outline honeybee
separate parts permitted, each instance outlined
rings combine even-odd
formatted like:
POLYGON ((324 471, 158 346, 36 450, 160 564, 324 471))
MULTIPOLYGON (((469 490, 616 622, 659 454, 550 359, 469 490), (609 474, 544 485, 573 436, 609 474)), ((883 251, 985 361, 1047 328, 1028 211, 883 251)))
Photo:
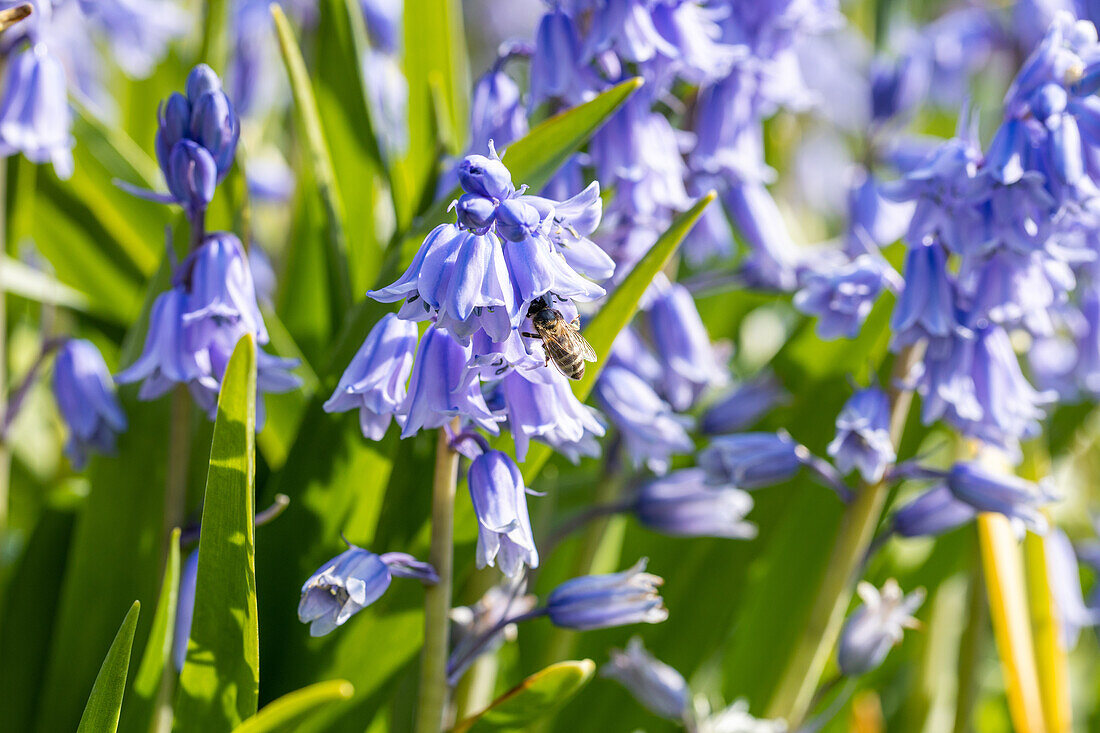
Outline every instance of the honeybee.
POLYGON ((535 333, 523 332, 523 336, 541 339, 546 355, 546 366, 552 361, 557 369, 568 378, 579 381, 585 373, 585 361, 596 362, 597 356, 593 349, 580 333, 579 317, 568 323, 560 311, 552 308, 543 301, 534 301, 529 312, 535 333))

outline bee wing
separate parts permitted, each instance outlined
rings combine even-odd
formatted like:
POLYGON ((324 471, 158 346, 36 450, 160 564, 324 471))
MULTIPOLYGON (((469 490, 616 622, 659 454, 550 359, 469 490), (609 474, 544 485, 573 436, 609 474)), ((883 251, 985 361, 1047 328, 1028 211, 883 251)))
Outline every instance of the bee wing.
POLYGON ((597 361, 597 355, 592 347, 576 328, 569 325, 557 330, 552 336, 555 344, 568 353, 581 355, 585 361, 593 362, 597 361))

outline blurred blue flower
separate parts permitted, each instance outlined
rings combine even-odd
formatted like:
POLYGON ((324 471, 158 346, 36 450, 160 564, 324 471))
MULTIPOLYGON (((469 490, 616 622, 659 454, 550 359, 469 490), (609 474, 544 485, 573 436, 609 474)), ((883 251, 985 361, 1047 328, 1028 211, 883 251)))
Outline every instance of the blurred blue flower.
POLYGON ((921 588, 904 595, 896 580, 890 578, 884 585, 881 592, 867 582, 860 582, 856 591, 864 603, 847 620, 841 634, 838 647, 837 658, 841 673, 847 676, 857 676, 877 668, 884 660, 892 647, 902 640, 905 629, 916 628, 920 625, 912 615, 923 602, 926 592, 921 588))
POLYGON ((839 470, 845 474, 857 469, 866 482, 878 482, 884 477, 887 468, 896 460, 896 453, 890 435, 890 402, 888 397, 877 385, 856 391, 845 405, 836 421, 837 431, 835 438, 828 447, 828 454, 833 457, 839 470))
POLYGON ((944 533, 969 522, 977 515, 977 510, 969 504, 957 498, 946 484, 939 484, 908 503, 894 513, 892 521, 893 532, 905 537, 934 536, 944 533))
POLYGON ((857 337, 881 292, 900 286, 900 279, 887 262, 878 257, 867 254, 841 266, 814 271, 810 270, 803 277, 803 288, 795 295, 794 304, 802 312, 818 316, 817 333, 824 340, 832 340, 842 337, 850 339, 857 337))
POLYGON ((51 162, 59 178, 66 179, 73 174, 71 123, 72 115, 69 106, 65 73, 61 63, 43 44, 39 43, 15 53, 7 57, 0 108, 0 155, 9 156, 20 152, 35 163, 51 162))
POLYGON ((389 587, 393 576, 418 578, 429 584, 439 582, 435 572, 428 564, 417 562, 408 556, 400 553, 380 556, 353 545, 319 569, 302 586, 298 617, 301 622, 310 624, 310 635, 314 637, 324 636, 345 623, 351 616, 380 598, 389 587))
POLYGON ((472 460, 468 472, 468 485, 478 524, 477 567, 482 568, 500 563, 500 570, 506 577, 516 577, 525 567, 537 568, 539 563, 538 553, 533 538, 526 502, 526 488, 521 474, 515 463, 504 452, 489 450, 472 460))
POLYGON ((647 318, 656 356, 662 365, 662 378, 661 391, 675 410, 682 411, 688 409, 706 388, 720 387, 728 382, 728 372, 711 343, 709 336, 690 293, 682 284, 669 282, 662 273, 653 280, 649 290, 650 299, 647 318))
POLYGON ((1072 650, 1076 645, 1081 629, 1100 625, 1100 609, 1086 605, 1082 592, 1077 555, 1072 544, 1063 531, 1053 527, 1043 538, 1043 544, 1049 585, 1060 622, 1059 628, 1065 650, 1072 650))
POLYGON ((548 596, 546 604, 549 618, 556 626, 577 630, 587 630, 642 623, 658 623, 667 619, 668 613, 656 589, 664 582, 661 578, 644 572, 648 561, 643 558, 628 570, 616 574, 582 576, 562 583, 548 596))
POLYGON ((625 650, 611 649, 609 662, 600 668, 601 676, 615 680, 624 686, 639 703, 654 714, 672 721, 682 721, 690 712, 690 692, 686 680, 673 668, 657 659, 645 649, 640 637, 632 637, 625 650))
POLYGON ((173 663, 177 671, 181 671, 186 660, 187 650, 193 618, 197 580, 199 552, 197 547, 187 556, 181 569, 178 591, 173 644, 173 663))
POLYGON ((946 266, 946 257, 941 247, 932 242, 911 246, 907 254, 904 275, 904 284, 893 312, 891 323, 894 348, 911 344, 923 338, 949 338, 956 330, 956 321, 953 291, 946 266))
POLYGON ((530 68, 530 105, 533 110, 545 101, 572 106, 582 101, 590 95, 599 82, 595 74, 583 64, 579 34, 572 18, 559 7, 555 7, 540 20, 535 36, 536 42, 530 68))
POLYGON ((738 432, 751 427, 775 407, 784 403, 789 395, 772 373, 766 373, 738 385, 733 390, 706 409, 700 420, 700 429, 705 433, 712 435, 738 432))
POLYGON ((731 218, 747 245, 749 250, 742 265, 748 282, 755 286, 783 291, 793 291, 797 284, 797 265, 799 258, 798 248, 792 239, 776 203, 766 188, 760 183, 746 183, 731 187, 722 197, 731 218))
POLYGON ((471 102, 471 149, 484 149, 491 139, 497 145, 503 147, 524 136, 528 130, 526 112, 523 106, 519 86, 501 68, 505 59, 501 58, 493 67, 478 79, 474 86, 471 102))
POLYGON ((700 468, 689 468, 676 471, 644 483, 631 505, 639 521, 649 529, 667 535, 685 537, 718 537, 738 539, 753 539, 757 533, 756 527, 744 519, 753 506, 753 500, 747 492, 728 486, 715 486, 709 482, 705 471, 700 468))
POLYGON ((1057 499, 1056 495, 1042 484, 1038 484, 1012 475, 994 472, 973 461, 955 463, 946 474, 946 484, 955 497, 981 512, 994 512, 1002 514, 1011 519, 1019 519, 1030 529, 1039 533, 1047 531, 1048 523, 1040 508, 1057 499))
POLYGON ((1053 396, 1037 392, 1025 379, 1006 332, 999 326, 986 325, 930 343, 922 363, 915 370, 915 386, 923 398, 922 418, 927 425, 941 418, 964 434, 1001 448, 1011 455, 1018 454, 1019 440, 1035 436, 1039 431, 1039 419, 1045 415, 1041 405, 1053 396))
POLYGON ((102 31, 110 41, 112 53, 121 68, 131 77, 142 78, 148 77, 167 52, 169 43, 186 33, 190 25, 188 14, 176 2, 143 0, 79 0, 79 6, 84 15, 102 31))
POLYGON ((390 313, 385 315, 372 329, 344 372, 334 393, 323 405, 325 412, 340 412, 358 408, 361 428, 364 437, 377 441, 383 438, 393 416, 401 425, 405 419, 399 411, 407 395, 406 385, 413 366, 413 357, 418 337, 417 326, 390 313))
POLYGON ((785 432, 773 433, 751 432, 716 437, 697 456, 698 465, 705 470, 710 481, 719 485, 731 485, 744 490, 752 490, 786 481, 798 473, 808 457, 808 451, 797 443, 785 432))
POLYGON ((691 424, 690 418, 676 414, 668 404, 642 379, 622 366, 609 364, 601 373, 595 388, 596 400, 622 436, 627 453, 635 466, 644 464, 657 474, 667 471, 672 455, 692 453, 694 445, 686 430, 691 424))
POLYGON ((83 469, 90 449, 106 454, 114 452, 116 433, 126 430, 128 421, 117 399, 109 371, 98 349, 89 341, 82 339, 67 339, 58 349, 54 363, 53 390, 59 411, 69 430, 65 451, 76 470, 83 469))

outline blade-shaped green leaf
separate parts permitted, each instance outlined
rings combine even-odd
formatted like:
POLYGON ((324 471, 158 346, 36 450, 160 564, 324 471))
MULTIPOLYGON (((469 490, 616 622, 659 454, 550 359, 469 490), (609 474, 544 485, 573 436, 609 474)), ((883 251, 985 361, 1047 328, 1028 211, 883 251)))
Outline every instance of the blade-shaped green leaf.
POLYGON ((203 509, 193 619, 185 664, 180 675, 176 717, 176 730, 228 731, 256 712, 258 699, 258 637, 254 563, 254 493, 256 354, 253 338, 247 334, 237 345, 223 378, 210 454, 210 463, 203 509))
POLYGON ((461 2, 457 0, 417 0, 415 13, 410 13, 404 25, 404 71, 408 86, 408 140, 405 155, 394 165, 393 177, 399 227, 404 228, 417 212, 431 182, 439 158, 446 153, 456 154, 466 142, 466 129, 468 121, 468 68, 461 2))
POLYGON ((306 66, 292 28, 281 8, 276 4, 271 4, 271 14, 274 21, 280 49, 292 91, 300 135, 304 143, 310 174, 308 183, 312 183, 323 206, 329 293, 337 313, 343 313, 352 305, 352 298, 347 263, 347 242, 345 228, 345 207, 338 188, 329 145, 326 139, 313 89, 306 66))
POLYGON ((128 671, 131 652, 139 614, 140 602, 135 601, 126 615, 109 649, 94 683, 92 690, 77 729, 77 733, 112 733, 116 730, 122 705, 128 671))
POLYGON ((530 676, 514 688, 492 702, 485 710, 458 723, 453 729, 453 733, 499 730, 529 730, 534 723, 548 716, 565 703, 591 680, 596 667, 591 659, 578 661, 567 661, 553 664, 530 676))
POLYGON ((264 707, 254 716, 248 719, 235 729, 233 733, 277 733, 283 731, 290 733, 296 730, 301 721, 314 712, 319 707, 350 699, 354 693, 354 687, 345 680, 333 680, 313 684, 308 687, 289 693, 275 700, 264 707))
POLYGON ((72 508, 49 508, 43 513, 23 551, 19 564, 7 582, 9 589, 35 588, 34 592, 9 592, 4 595, 0 616, 0 689, 4 690, 4 704, 0 705, 0 730, 21 731, 33 730, 35 713, 53 641, 52 634, 75 519, 72 508))
POLYGON ((49 274, 29 266, 18 260, 3 254, 0 266, 0 291, 40 303, 64 307, 74 310, 88 312, 93 310, 91 301, 85 294, 59 281, 49 274))
MULTIPOLYGON (((604 365, 617 336, 630 322, 637 310, 639 301, 653 279, 666 265, 709 204, 716 198, 716 193, 712 191, 700 197, 690 209, 677 217, 625 279, 609 296, 597 313, 584 328, 583 333, 599 357, 598 361, 588 366, 582 379, 572 383, 573 392, 582 403, 587 400, 604 365)), ((529 486, 552 455, 552 450, 543 443, 533 443, 523 466, 524 477, 529 486)))
POLYGON ((161 589, 150 632, 132 686, 133 693, 123 713, 121 729, 137 733, 149 730, 151 718, 164 675, 170 663, 173 645, 180 576, 180 549, 179 545, 180 529, 173 530, 169 538, 168 554, 165 564, 161 589))
POLYGON ((317 36, 318 47, 325 49, 316 59, 314 86, 319 117, 326 141, 340 154, 333 158, 333 170, 338 189, 344 197, 349 273, 353 293, 363 292, 373 284, 382 256, 378 220, 393 220, 392 203, 383 194, 384 168, 367 99, 362 60, 367 46, 365 25, 358 0, 325 0, 320 3, 317 36), (379 217, 376 206, 391 209, 379 217))

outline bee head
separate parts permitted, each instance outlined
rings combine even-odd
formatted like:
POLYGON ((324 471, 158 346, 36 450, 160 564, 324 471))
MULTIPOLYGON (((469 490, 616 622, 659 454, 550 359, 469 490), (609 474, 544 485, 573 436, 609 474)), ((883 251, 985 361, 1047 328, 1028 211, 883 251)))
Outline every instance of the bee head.
POLYGON ((536 327, 548 327, 552 326, 562 318, 559 311, 549 308, 544 308, 532 316, 532 324, 536 327))

